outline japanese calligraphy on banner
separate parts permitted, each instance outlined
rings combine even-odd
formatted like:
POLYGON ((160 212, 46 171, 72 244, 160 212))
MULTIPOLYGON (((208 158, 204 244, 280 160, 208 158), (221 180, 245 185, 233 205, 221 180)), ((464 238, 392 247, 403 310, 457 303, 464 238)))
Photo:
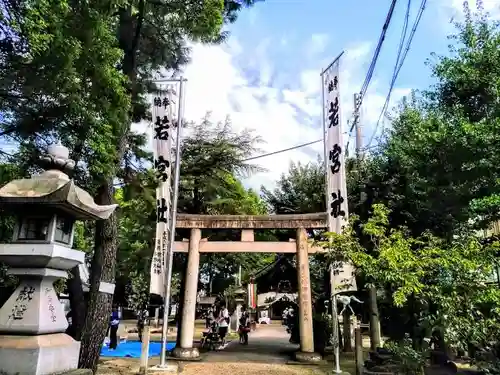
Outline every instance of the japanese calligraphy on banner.
POLYGON ((153 149, 154 157, 154 167, 159 183, 156 192, 157 207, 156 210, 156 227, 155 246, 151 266, 151 272, 150 293, 163 296, 166 273, 166 259, 169 236, 168 232, 169 228, 171 205, 172 165, 172 136, 175 124, 174 116, 175 100, 175 91, 171 86, 165 90, 155 93, 152 99, 153 149))
MULTIPOLYGON (((345 151, 342 134, 341 109, 340 82, 340 57, 322 74, 322 85, 324 104, 325 154, 326 177, 327 187, 326 192, 327 196, 328 230, 331 232, 340 233, 348 220, 348 208, 344 156, 345 151)), ((339 263, 335 270, 335 278, 334 283, 338 289, 344 291, 357 290, 354 274, 354 269, 351 264, 343 263, 339 263)))

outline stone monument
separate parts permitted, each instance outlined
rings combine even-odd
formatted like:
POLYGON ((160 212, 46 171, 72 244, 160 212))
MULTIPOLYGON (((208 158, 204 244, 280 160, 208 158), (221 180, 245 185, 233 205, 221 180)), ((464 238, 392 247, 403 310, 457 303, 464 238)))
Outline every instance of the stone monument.
POLYGON ((235 309, 231 317, 231 323, 230 327, 232 331, 238 331, 239 327, 239 321, 241 317, 243 305, 245 301, 246 290, 242 288, 238 288, 233 292, 235 305, 235 309))
POLYGON ((84 262, 85 253, 71 249, 74 235, 74 225, 76 220, 98 220, 107 219, 115 209, 117 205, 103 206, 96 205, 92 197, 85 191, 75 185, 65 172, 71 171, 76 164, 70 159, 68 149, 59 144, 49 147, 47 156, 41 158, 45 172, 27 179, 15 180, 0 188, 0 207, 16 216, 16 223, 11 244, 0 244, 0 261, 9 266, 9 274, 17 276, 21 283, 0 310, 0 373, 8 375, 18 374, 39 375, 62 373, 77 369, 81 344, 65 333, 68 325, 63 308, 54 289, 53 282, 60 278, 67 278, 67 271, 84 262))

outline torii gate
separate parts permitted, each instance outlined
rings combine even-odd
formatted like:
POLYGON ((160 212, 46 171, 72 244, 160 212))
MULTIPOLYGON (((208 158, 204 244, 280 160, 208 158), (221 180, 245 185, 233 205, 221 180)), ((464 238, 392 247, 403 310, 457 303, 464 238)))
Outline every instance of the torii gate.
POLYGON ((300 351, 296 356, 297 360, 308 361, 314 361, 321 360, 321 356, 314 352, 313 324, 310 277, 308 256, 323 249, 310 246, 305 229, 326 229, 328 213, 324 213, 250 216, 244 215, 205 215, 177 214, 176 228, 186 228, 191 230, 190 240, 175 241, 174 251, 188 253, 187 271, 185 278, 185 292, 183 297, 182 324, 181 328, 180 347, 175 347, 173 355, 179 358, 194 358, 199 356, 198 349, 194 347, 193 339, 194 333, 197 289, 198 285, 200 253, 235 252, 276 253, 296 253, 297 257, 300 338, 300 351), (254 241, 254 229, 296 229, 296 239, 292 239, 288 242, 268 241, 254 241), (201 229, 241 229, 241 241, 209 241, 201 238, 201 229))

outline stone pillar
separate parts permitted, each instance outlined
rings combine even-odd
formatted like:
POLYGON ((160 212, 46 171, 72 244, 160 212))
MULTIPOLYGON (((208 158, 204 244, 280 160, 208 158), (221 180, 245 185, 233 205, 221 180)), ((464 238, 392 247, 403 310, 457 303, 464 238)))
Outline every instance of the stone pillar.
POLYGON ((186 273, 185 288, 183 303, 181 330, 180 347, 176 347, 173 352, 173 355, 178 358, 195 358, 199 356, 199 350, 193 347, 193 342, 195 323, 195 318, 197 295, 199 271, 199 246, 201 238, 201 230, 197 228, 192 228, 190 236, 187 267, 186 273))
POLYGON ((300 344, 300 352, 296 353, 296 359, 300 361, 313 361, 322 360, 320 356, 314 352, 313 325, 313 319, 311 295, 308 249, 307 234, 304 228, 297 228, 297 266, 298 276, 299 316, 300 344))
POLYGON ((344 344, 343 348, 344 352, 351 352, 353 351, 352 342, 352 330, 351 317, 349 309, 345 308, 343 315, 343 344, 344 344))

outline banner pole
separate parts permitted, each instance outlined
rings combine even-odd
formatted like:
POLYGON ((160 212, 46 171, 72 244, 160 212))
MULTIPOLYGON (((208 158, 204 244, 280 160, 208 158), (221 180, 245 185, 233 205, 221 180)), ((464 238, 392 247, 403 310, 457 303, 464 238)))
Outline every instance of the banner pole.
POLYGON ((177 211, 179 181, 180 179, 181 135, 181 130, 183 122, 184 110, 184 85, 185 79, 181 76, 179 85, 177 127, 176 138, 176 153, 175 168, 171 216, 169 224, 169 239, 167 251, 167 256, 165 282, 164 304, 161 348, 160 367, 166 367, 166 359, 169 312, 170 308, 171 284, 175 238, 176 217, 177 211))

